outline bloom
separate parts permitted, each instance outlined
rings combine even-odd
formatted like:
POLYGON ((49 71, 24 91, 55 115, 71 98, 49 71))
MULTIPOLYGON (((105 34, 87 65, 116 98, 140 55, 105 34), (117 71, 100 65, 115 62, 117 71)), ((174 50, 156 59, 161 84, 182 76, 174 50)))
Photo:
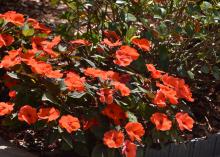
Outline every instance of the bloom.
POLYGON ((105 145, 106 145, 110 148, 118 148, 122 146, 124 139, 124 135, 121 131, 111 130, 107 132, 104 134, 104 136, 103 141, 105 145))
POLYGON ((4 46, 8 46, 12 44, 14 42, 14 38, 10 35, 6 34, 0 34, 0 47, 4 46))
POLYGON ((8 103, 10 102, 4 103, 6 102, 0 102, 0 116, 2 116, 10 114, 13 110, 13 108, 14 104, 8 103))
POLYGON ((0 68, 3 67, 7 69, 8 69, 16 65, 21 63, 21 57, 20 59, 19 54, 21 54, 21 49, 16 49, 18 50, 12 50, 8 52, 8 55, 4 56, 0 64, 0 68))
POLYGON ((20 121, 24 121, 28 123, 30 125, 35 123, 38 119, 37 112, 36 108, 34 108, 28 105, 25 105, 21 107, 18 114, 18 118, 20 121))
POLYGON ((163 74, 162 80, 164 84, 172 88, 174 88, 175 92, 176 91, 178 99, 179 98, 183 98, 187 100, 188 101, 192 102, 195 100, 192 98, 192 94, 188 85, 184 83, 186 82, 182 79, 176 78, 172 76, 168 76, 168 74, 164 75, 163 74))
POLYGON ((10 92, 9 90, 9 97, 11 98, 15 98, 16 96, 16 91, 15 90, 11 90, 10 92))
POLYGON ((141 141, 141 138, 145 133, 144 129, 141 123, 135 122, 128 122, 125 127, 126 131, 129 136, 131 140, 132 141, 136 140, 135 139, 139 141, 141 141))
POLYGON ((115 58, 114 63, 119 65, 120 66, 126 66, 130 65, 131 62, 138 59, 139 55, 136 49, 135 49, 131 47, 126 45, 127 46, 121 46, 119 50, 116 51, 116 60, 115 58))
POLYGON ((155 79, 157 79, 161 77, 162 75, 161 76, 161 71, 157 70, 156 69, 153 65, 154 64, 146 64, 148 71, 152 72, 151 73, 151 77, 155 79))
POLYGON ((122 150, 122 154, 125 154, 126 157, 136 157, 136 153, 137 147, 134 143, 128 140, 127 139, 124 143, 123 149, 122 150))
POLYGON ((102 114, 112 119, 113 119, 114 123, 117 125, 121 124, 121 122, 125 121, 125 120, 127 117, 126 113, 125 113, 119 105, 113 103, 111 104, 107 104, 106 108, 102 111, 102 114))
POLYGON ((113 103, 113 90, 111 89, 105 89, 103 88, 99 90, 101 91, 97 92, 99 93, 97 94, 101 96, 99 98, 100 102, 104 103, 109 104, 113 103))
POLYGON ((104 39, 103 40, 101 43, 106 45, 110 47, 114 47, 121 46, 122 45, 121 41, 118 40, 114 42, 109 40, 109 39, 106 38, 104 39))
POLYGON ((119 90, 122 96, 129 96, 131 91, 130 90, 126 85, 117 81, 113 81, 115 82, 112 82, 112 85, 116 88, 114 89, 119 90))
POLYGON ((192 131, 193 125, 195 123, 193 119, 187 114, 189 113, 182 113, 180 112, 176 114, 175 117, 177 121, 179 127, 181 131, 186 130, 184 129, 191 131, 192 131))
POLYGON ((88 41, 83 39, 78 39, 70 41, 71 44, 80 45, 89 46, 92 44, 88 41))
POLYGON ((156 112, 158 113, 154 113, 151 117, 150 119, 152 123, 156 125, 156 129, 158 130, 165 131, 170 130, 172 126, 172 123, 168 118, 166 114, 160 113, 156 112))
POLYGON ((80 78, 80 76, 73 72, 68 72, 66 77, 64 81, 64 82, 69 90, 71 91, 75 91, 82 92, 85 90, 84 82, 85 84, 85 78, 83 77, 80 78))
POLYGON ((60 111, 59 110, 54 108, 54 107, 50 108, 40 108, 38 114, 38 118, 43 120, 45 119, 46 121, 46 118, 48 122, 55 120, 58 118, 59 118, 60 114, 60 111))
POLYGON ((136 45, 140 48, 145 51, 150 51, 151 44, 149 40, 148 42, 148 40, 143 38, 143 39, 134 38, 134 40, 133 38, 131 42, 136 45))
POLYGON ((69 133, 71 133, 78 130, 80 128, 80 124, 78 118, 74 117, 70 115, 65 115, 61 117, 59 121, 59 126, 62 128, 67 129, 65 130, 69 133))
POLYGON ((7 21, 19 26, 22 26, 23 25, 25 20, 24 15, 21 14, 14 11, 9 11, 3 14, 0 14, 0 18, 2 18, 7 21))
POLYGON ((36 20, 32 18, 28 18, 27 21, 29 23, 31 23, 32 27, 36 30, 38 30, 42 32, 42 33, 49 34, 51 32, 50 28, 49 28, 44 25, 40 23, 36 20))

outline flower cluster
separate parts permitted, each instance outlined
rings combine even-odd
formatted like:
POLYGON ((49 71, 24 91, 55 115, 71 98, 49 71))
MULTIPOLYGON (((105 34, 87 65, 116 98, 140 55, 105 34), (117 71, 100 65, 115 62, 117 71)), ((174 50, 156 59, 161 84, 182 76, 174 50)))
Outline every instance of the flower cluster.
POLYGON ((143 139, 147 136, 158 142, 153 135, 155 131, 162 134, 166 131, 169 136, 169 131, 183 131, 185 130, 192 131, 194 121, 187 112, 179 107, 185 105, 184 101, 193 102, 192 94, 189 87, 184 80, 160 70, 156 69, 153 64, 148 64, 147 56, 150 55, 153 43, 145 38, 132 38, 128 43, 114 31, 106 30, 103 33, 103 39, 97 43, 83 39, 77 39, 63 42, 62 36, 53 36, 52 31, 47 27, 34 19, 26 18, 21 14, 11 11, 0 15, 4 24, 0 25, 0 48, 1 52, 0 68, 5 69, 6 72, 2 79, 6 87, 10 89, 9 96, 9 102, 0 102, 0 116, 6 117, 12 115, 11 118, 24 122, 23 124, 33 125, 43 121, 48 128, 73 134, 76 132, 99 132, 95 129, 104 129, 105 132, 100 133, 101 140, 97 138, 97 141, 101 141, 109 148, 119 149, 122 154, 127 157, 135 157, 137 148, 145 143, 143 139), (136 64, 141 62, 146 67, 143 74, 136 71, 135 63, 136 64), (67 43, 65 50, 59 50, 63 43, 67 43))

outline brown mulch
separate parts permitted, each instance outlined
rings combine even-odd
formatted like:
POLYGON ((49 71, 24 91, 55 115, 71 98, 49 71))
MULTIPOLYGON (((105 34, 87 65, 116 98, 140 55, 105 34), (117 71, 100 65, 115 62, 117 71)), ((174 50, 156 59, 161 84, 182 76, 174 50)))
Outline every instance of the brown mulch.
POLYGON ((64 23, 65 21, 60 19, 59 17, 66 8, 66 5, 62 4, 57 5, 53 7, 51 5, 49 1, 50 0, 0 0, 0 13, 3 13, 7 11, 13 10, 23 14, 29 15, 32 18, 34 18, 42 22, 51 24, 55 24, 64 23))

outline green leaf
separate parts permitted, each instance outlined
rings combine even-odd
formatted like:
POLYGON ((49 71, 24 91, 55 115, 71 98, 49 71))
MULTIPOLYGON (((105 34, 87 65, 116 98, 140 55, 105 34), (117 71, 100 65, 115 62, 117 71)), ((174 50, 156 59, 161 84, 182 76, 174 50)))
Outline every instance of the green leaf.
POLYGON ((166 47, 162 45, 163 46, 160 46, 158 50, 159 52, 159 64, 162 69, 166 71, 168 70, 169 62, 169 55, 168 57, 169 52, 167 48, 166 47))
POLYGON ((128 13, 126 14, 125 15, 125 21, 130 22, 135 22, 137 20, 135 16, 133 14, 129 13, 128 13))
POLYGON ((201 5, 200 4, 201 9, 206 11, 212 8, 212 4, 206 1, 203 1, 201 5))
POLYGON ((107 157, 107 148, 102 144, 98 144, 93 148, 91 157, 107 157))
POLYGON ((208 74, 209 73, 209 69, 207 65, 203 65, 201 68, 201 72, 204 72, 202 73, 208 74))
POLYGON ((216 66, 213 66, 213 70, 212 68, 213 72, 213 75, 216 80, 220 80, 220 68, 216 66))
POLYGON ((16 73, 12 72, 6 72, 8 73, 6 74, 12 78, 16 79, 20 79, 16 73))
POLYGON ((73 143, 72 143, 72 138, 71 138, 71 135, 67 133, 62 133, 61 137, 62 136, 62 140, 65 143, 64 146, 66 146, 64 147, 65 150, 68 150, 70 148, 70 149, 73 149, 73 143), (66 144, 66 145, 65 145, 66 144))
POLYGON ((50 94, 52 93, 46 92, 45 92, 42 97, 42 101, 48 101, 55 104, 59 105, 58 101, 56 99, 53 95, 50 94))
POLYGON ((71 92, 73 93, 69 93, 68 96, 72 98, 77 98, 78 99, 82 97, 87 93, 83 92, 71 92))
POLYGON ((33 36, 35 31, 34 30, 33 28, 29 28, 28 24, 25 24, 22 30, 22 34, 26 37, 31 36, 33 36))
POLYGON ((195 76, 193 72, 192 74, 192 71, 187 71, 187 73, 190 78, 190 79, 194 79, 195 76))
POLYGON ((130 43, 131 38, 134 36, 137 30, 137 28, 135 27, 131 27, 127 30, 126 35, 126 42, 130 43))
POLYGON ((126 112, 128 116, 129 122, 137 122, 138 121, 136 116, 131 112, 128 111, 126 112))

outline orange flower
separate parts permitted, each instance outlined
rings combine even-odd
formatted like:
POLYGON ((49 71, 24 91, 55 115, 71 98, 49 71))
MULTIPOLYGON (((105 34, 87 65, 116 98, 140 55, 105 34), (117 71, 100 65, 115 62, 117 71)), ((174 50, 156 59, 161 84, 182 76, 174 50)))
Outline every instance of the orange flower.
POLYGON ((85 82, 85 78, 83 77, 80 78, 80 76, 73 72, 68 72, 66 77, 64 81, 67 87, 70 91, 74 91, 83 92, 85 89, 85 85, 84 87, 85 82))
POLYGON ((50 28, 49 28, 44 25, 40 23, 36 20, 31 18, 28 18, 27 21, 29 24, 30 22, 32 26, 35 30, 39 30, 43 33, 48 34, 51 32, 50 28))
POLYGON ((102 88, 101 90, 100 88, 100 90, 97 94, 101 96, 99 98, 100 102, 108 104, 112 104, 113 102, 113 90, 111 89, 107 89, 102 88))
POLYGON ((10 92, 9 90, 9 97, 11 98, 15 98, 16 96, 16 91, 15 90, 11 90, 10 92))
POLYGON ((114 63, 119 65, 120 66, 126 66, 130 65, 131 62, 138 59, 139 55, 136 49, 133 48, 129 46, 121 46, 119 50, 116 51, 116 60, 115 58, 114 63))
POLYGON ((3 14, 0 14, 0 18, 2 18, 7 21, 19 26, 25 25, 24 24, 24 20, 25 22, 24 15, 20 14, 21 13, 17 13, 14 11, 9 11, 3 14))
POLYGON ((105 38, 101 43, 102 44, 104 44, 110 47, 110 48, 113 47, 121 46, 122 45, 121 41, 118 40, 114 42, 109 40, 110 39, 105 38))
POLYGON ((107 79, 114 80, 118 80, 119 78, 119 74, 115 72, 111 71, 105 71, 98 69, 92 68, 88 68, 84 70, 84 74, 87 76, 89 76, 93 78, 99 78, 103 80, 109 80, 107 79))
POLYGON ((113 81, 115 82, 112 82, 112 85, 116 88, 114 89, 119 90, 122 96, 129 96, 131 91, 130 90, 126 85, 117 81, 113 81))
POLYGON ((191 131, 192 131, 193 125, 195 123, 193 119, 187 114, 189 113, 180 113, 180 112, 176 114, 175 117, 177 121, 179 127, 181 131, 186 130, 184 129, 191 131))
POLYGON ((80 124, 78 118, 74 117, 70 115, 65 115, 64 117, 63 115, 59 121, 59 126, 62 128, 67 129, 65 130, 69 133, 71 133, 78 130, 80 128, 80 124))
POLYGON ((188 85, 184 83, 186 82, 182 79, 176 78, 172 76, 168 76, 168 74, 164 75, 163 74, 162 80, 164 84, 172 88, 174 88, 175 92, 176 91, 178 99, 179 98, 183 98, 187 100, 188 101, 192 102, 195 100, 192 98, 192 94, 188 85))
POLYGON ((0 34, 0 47, 4 46, 8 46, 12 44, 14 42, 14 38, 10 35, 6 34, 0 34))
POLYGON ((124 143, 123 149, 122 150, 122 154, 123 154, 127 157, 136 157, 136 153, 137 147, 134 143, 128 140, 127 139, 124 143))
POLYGON ((111 130, 107 132, 104 134, 104 136, 103 141, 105 145, 106 145, 110 148, 118 148, 122 146, 124 141, 124 135, 121 131, 111 130))
POLYGON ((31 66, 31 68, 33 72, 38 74, 43 75, 49 78, 60 78, 64 75, 58 70, 53 70, 51 65, 42 61, 38 61, 34 59, 30 59, 26 61, 26 64, 31 66))
POLYGON ((6 102, 0 102, 0 116, 2 116, 10 114, 13 110, 13 108, 14 104, 8 103, 10 102, 4 103, 6 102))
POLYGON ((161 76, 161 71, 157 70, 156 69, 153 65, 154 64, 146 64, 148 71, 152 72, 151 73, 151 77, 155 79, 157 79, 161 77, 162 75, 161 76))
POLYGON ((90 46, 92 44, 88 41, 83 39, 78 39, 70 41, 71 44, 74 44, 79 46, 82 45, 86 46, 90 46))
POLYGON ((135 122, 128 122, 125 127, 126 131, 129 136, 131 140, 131 141, 138 140, 136 141, 141 141, 141 137, 145 134, 145 131, 141 123, 135 122))
POLYGON ((16 49, 18 50, 12 50, 8 52, 9 55, 4 56, 0 64, 0 68, 3 67, 7 69, 8 69, 16 65, 21 63, 21 59, 18 55, 21 53, 21 49, 16 49))
POLYGON ((43 120, 47 120, 48 122, 56 120, 58 117, 59 119, 60 113, 60 111, 59 110, 54 108, 54 107, 50 108, 40 108, 38 114, 38 118, 43 120))
POLYGON ((146 39, 142 39, 134 38, 134 40, 133 38, 131 42, 136 45, 144 51, 150 51, 151 44, 150 41, 149 41, 146 39))
POLYGON ((26 122, 30 125, 36 123, 36 122, 38 119, 37 112, 36 108, 34 108, 28 105, 25 105, 21 107, 18 114, 18 118, 20 121, 24 121, 26 122))
POLYGON ((119 105, 112 103, 114 104, 108 104, 104 110, 103 109, 102 114, 112 119, 113 120, 115 125, 119 125, 126 120, 127 116, 126 114, 119 105))
POLYGON ((161 90, 160 90, 158 91, 157 92, 157 93, 153 101, 153 103, 157 105, 158 107, 162 107, 161 108, 166 106, 166 97, 165 96, 161 90))
POLYGON ((156 125, 156 129, 158 130, 165 131, 170 130, 172 126, 172 123, 168 118, 166 114, 160 113, 156 112, 158 113, 154 113, 151 117, 150 119, 152 123, 156 125))
POLYGON ((43 52, 44 51, 48 54, 53 58, 59 57, 58 56, 58 54, 57 53, 53 51, 53 47, 54 47, 59 44, 60 40, 61 42, 61 37, 60 36, 56 36, 51 42, 47 41, 42 41, 41 44, 43 48, 43 52))
POLYGON ((177 104, 178 102, 177 94, 175 90, 167 86, 163 85, 159 83, 156 83, 156 86, 160 88, 160 90, 158 92, 164 93, 163 94, 166 99, 168 99, 171 104, 177 104))

